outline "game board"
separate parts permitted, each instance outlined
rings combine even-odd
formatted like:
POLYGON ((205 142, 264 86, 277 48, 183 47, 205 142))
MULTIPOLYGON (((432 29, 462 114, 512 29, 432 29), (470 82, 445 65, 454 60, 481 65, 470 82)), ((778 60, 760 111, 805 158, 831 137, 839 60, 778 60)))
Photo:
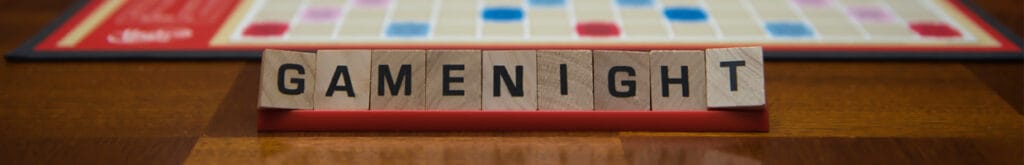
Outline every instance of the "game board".
POLYGON ((299 50, 353 48, 448 49, 697 49, 717 47, 758 45, 765 47, 768 59, 792 58, 806 59, 849 58, 854 59, 885 58, 940 59, 968 59, 1021 58, 1019 44, 960 0, 904 0, 896 1, 874 0, 217 0, 97 0, 83 2, 64 19, 7 57, 31 59, 166 58, 258 58, 258 51, 267 48, 299 50))

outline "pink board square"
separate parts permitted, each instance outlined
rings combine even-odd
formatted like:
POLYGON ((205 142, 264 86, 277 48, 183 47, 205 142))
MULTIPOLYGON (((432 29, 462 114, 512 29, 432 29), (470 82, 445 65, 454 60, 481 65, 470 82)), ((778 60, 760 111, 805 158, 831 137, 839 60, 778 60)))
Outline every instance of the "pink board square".
POLYGON ((319 22, 330 22, 337 19, 341 14, 341 9, 336 7, 312 7, 305 10, 302 15, 302 20, 306 21, 319 22))
POLYGON ((848 14, 856 20, 860 22, 869 23, 886 23, 894 21, 894 16, 889 12, 883 8, 876 6, 851 6, 847 8, 848 14))
POLYGON ((383 7, 389 5, 391 2, 391 0, 355 0, 355 2, 354 4, 359 7, 383 7))
POLYGON ((793 0, 791 1, 802 7, 825 7, 829 6, 832 2, 831 0, 793 0))

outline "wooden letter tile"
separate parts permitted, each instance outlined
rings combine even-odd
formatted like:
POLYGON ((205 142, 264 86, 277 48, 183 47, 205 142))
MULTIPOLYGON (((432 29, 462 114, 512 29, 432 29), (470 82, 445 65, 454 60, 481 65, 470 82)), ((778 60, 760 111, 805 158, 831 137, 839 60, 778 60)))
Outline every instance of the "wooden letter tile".
POLYGON ((651 101, 653 111, 668 110, 698 110, 702 111, 707 109, 706 103, 705 68, 705 56, 703 51, 695 50, 656 50, 651 52, 651 64, 650 68, 651 76, 651 101))
POLYGON ((708 107, 713 108, 751 108, 755 109, 762 108, 765 104, 764 74, 763 69, 763 59, 761 47, 744 47, 742 48, 731 48, 709 49, 706 52, 707 85, 708 107))
POLYGON ((538 84, 538 88, 537 92, 538 98, 538 109, 542 111, 549 110, 574 110, 593 111, 593 58, 590 50, 537 50, 538 84))
POLYGON ((370 75, 371 50, 321 50, 317 52, 316 72, 315 105, 315 110, 368 110, 370 103, 370 75))
POLYGON ((482 104, 483 110, 514 110, 535 111, 537 108, 537 97, 536 92, 537 88, 536 69, 537 58, 535 50, 507 50, 503 51, 483 51, 482 79, 482 104))
POLYGON ((426 102, 428 110, 481 110, 481 50, 429 50, 427 53, 427 75, 426 102))
POLYGON ((594 53, 594 108, 598 111, 617 110, 650 111, 650 77, 649 66, 650 60, 648 52, 634 51, 625 51, 595 50, 594 53))
POLYGON ((371 99, 370 110, 421 110, 425 108, 425 66, 425 50, 373 50, 371 58, 371 99))
POLYGON ((316 61, 316 57, 315 53, 298 52, 278 50, 265 50, 262 55, 261 74, 261 78, 259 94, 259 106, 267 108, 296 109, 313 109, 313 95, 315 76, 315 69, 313 65, 316 61))

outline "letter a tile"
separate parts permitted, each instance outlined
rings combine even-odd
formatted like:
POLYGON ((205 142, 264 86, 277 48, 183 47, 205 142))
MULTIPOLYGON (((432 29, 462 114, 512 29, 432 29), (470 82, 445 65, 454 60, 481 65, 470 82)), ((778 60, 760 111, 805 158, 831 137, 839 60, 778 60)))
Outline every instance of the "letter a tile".
POLYGON ((315 110, 368 110, 370 103, 370 75, 371 50, 320 50, 317 54, 316 75, 315 110))

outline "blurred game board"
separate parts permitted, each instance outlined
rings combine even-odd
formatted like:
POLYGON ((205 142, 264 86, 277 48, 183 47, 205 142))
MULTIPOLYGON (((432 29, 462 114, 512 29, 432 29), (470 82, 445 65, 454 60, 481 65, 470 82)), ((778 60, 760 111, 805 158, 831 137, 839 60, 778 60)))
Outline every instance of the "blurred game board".
POLYGON ((958 0, 597 0, 217 0, 97 0, 81 2, 56 24, 7 57, 27 59, 184 58, 259 58, 259 50, 267 48, 301 50, 358 48, 437 49, 696 49, 735 46, 763 46, 769 59, 1021 59, 1019 42, 985 17, 978 14, 970 5, 958 0))

